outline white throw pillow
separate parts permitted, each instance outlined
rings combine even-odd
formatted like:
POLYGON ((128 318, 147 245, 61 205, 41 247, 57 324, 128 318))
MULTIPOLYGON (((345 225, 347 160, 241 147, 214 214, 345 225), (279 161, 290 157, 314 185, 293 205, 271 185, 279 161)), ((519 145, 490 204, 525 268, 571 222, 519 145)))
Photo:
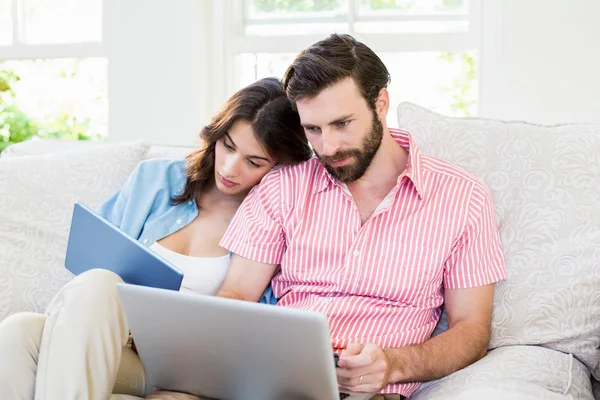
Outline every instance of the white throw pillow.
POLYGON ((509 278, 496 286, 491 347, 521 344, 540 345, 574 355, 588 366, 596 376, 600 376, 600 124, 570 124, 551 126, 473 118, 449 118, 410 103, 403 103, 398 108, 399 127, 410 131, 423 152, 448 161, 474 173, 485 181, 493 192, 509 278))
POLYGON ((63 266, 74 201, 80 201, 94 208, 116 191, 122 185, 133 170, 146 156, 148 145, 142 142, 87 147, 80 150, 51 154, 0 159, 0 321, 12 313, 23 311, 43 312, 55 294, 73 276, 63 266))

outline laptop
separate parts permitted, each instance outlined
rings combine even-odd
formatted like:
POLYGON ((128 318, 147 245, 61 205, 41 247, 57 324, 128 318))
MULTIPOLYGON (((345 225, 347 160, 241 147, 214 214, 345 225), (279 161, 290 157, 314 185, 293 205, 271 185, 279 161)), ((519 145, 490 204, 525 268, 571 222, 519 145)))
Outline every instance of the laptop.
POLYGON ((183 277, 183 273, 165 259, 146 247, 101 216, 84 205, 77 202, 74 207, 66 254, 65 267, 74 274, 78 275, 88 270, 98 268, 111 270, 120 276, 125 283, 179 291, 183 277))
POLYGON ((327 318, 319 313, 190 293, 185 293, 121 284, 117 288, 136 346, 150 384, 157 388, 224 400, 363 400, 370 399, 375 393, 341 393, 338 388, 327 318))

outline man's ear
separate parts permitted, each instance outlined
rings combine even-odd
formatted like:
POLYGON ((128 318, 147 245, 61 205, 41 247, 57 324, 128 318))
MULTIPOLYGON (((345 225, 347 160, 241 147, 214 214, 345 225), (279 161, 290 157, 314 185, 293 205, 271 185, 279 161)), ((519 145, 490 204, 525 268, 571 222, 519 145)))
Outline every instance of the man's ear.
POLYGON ((389 93, 387 88, 381 88, 378 97, 375 101, 375 109, 377 114, 379 118, 385 120, 387 117, 390 105, 389 93))

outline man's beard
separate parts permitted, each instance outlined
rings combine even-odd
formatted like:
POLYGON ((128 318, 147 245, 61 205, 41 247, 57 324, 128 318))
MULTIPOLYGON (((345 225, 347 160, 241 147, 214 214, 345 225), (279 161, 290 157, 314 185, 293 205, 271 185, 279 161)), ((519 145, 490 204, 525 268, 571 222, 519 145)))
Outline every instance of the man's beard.
POLYGON ((331 156, 323 156, 315 152, 317 156, 328 172, 339 181, 346 183, 350 183, 359 179, 365 174, 381 144, 383 133, 383 127, 374 111, 373 113, 371 129, 367 136, 363 139, 361 149, 357 148, 349 149, 340 151, 331 156), (343 160, 350 157, 355 159, 347 164, 337 167, 331 165, 332 162, 343 160))

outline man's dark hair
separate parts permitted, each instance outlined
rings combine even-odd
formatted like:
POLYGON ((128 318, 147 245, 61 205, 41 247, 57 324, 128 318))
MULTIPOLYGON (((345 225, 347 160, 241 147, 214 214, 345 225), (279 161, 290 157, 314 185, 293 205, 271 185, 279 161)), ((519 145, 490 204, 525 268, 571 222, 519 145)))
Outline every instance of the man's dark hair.
POLYGON ((312 45, 298 55, 286 72, 283 79, 283 85, 288 97, 295 103, 299 100, 316 96, 323 90, 348 77, 352 78, 371 109, 375 109, 375 102, 381 89, 387 87, 390 82, 390 75, 384 64, 374 51, 364 44, 345 34, 333 34, 327 38, 312 45))

